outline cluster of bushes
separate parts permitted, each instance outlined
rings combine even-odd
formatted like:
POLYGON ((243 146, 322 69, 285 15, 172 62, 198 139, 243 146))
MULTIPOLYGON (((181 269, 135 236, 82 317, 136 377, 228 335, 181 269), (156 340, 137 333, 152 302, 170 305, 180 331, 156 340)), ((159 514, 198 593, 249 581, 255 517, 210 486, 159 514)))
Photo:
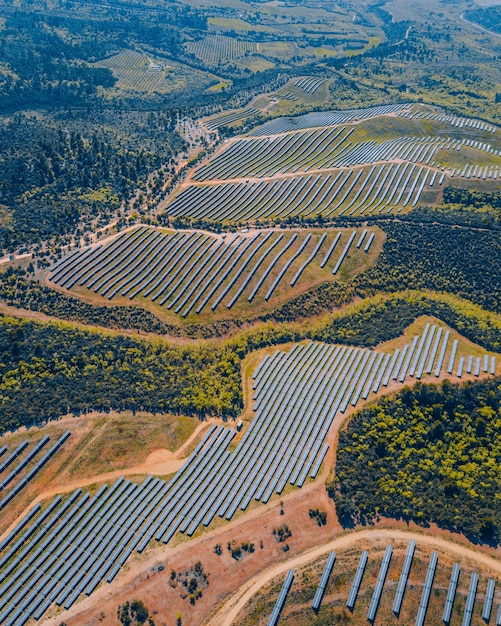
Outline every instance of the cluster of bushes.
POLYGON ((434 523, 443 528, 463 533, 473 540, 498 544, 501 539, 501 480, 498 469, 501 452, 501 379, 490 379, 461 385, 445 382, 441 385, 417 384, 360 411, 352 418, 346 430, 340 433, 335 480, 328 485, 329 494, 334 498, 338 515, 344 525, 372 522, 382 516, 414 521, 422 525, 434 523))
POLYGON ((501 312, 501 234, 495 231, 466 228, 452 228, 438 224, 420 224, 391 222, 385 225, 387 240, 375 266, 357 277, 355 281, 357 291, 362 295, 370 295, 383 291, 395 292, 404 289, 424 289, 455 294, 470 300, 491 311, 501 312))

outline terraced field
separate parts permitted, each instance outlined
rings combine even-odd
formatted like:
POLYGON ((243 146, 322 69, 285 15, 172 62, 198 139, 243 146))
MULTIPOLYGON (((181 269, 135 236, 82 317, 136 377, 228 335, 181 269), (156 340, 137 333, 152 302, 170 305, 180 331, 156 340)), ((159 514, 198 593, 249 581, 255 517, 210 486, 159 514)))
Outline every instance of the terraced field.
POLYGON ((86 297, 98 296, 109 301, 150 303, 183 318, 194 319, 201 315, 227 315, 230 309, 242 314, 250 304, 259 310, 275 304, 316 284, 363 270, 373 263, 382 240, 382 232, 372 229, 341 231, 268 230, 215 236, 198 231, 179 231, 174 233, 159 229, 141 227, 123 233, 107 245, 76 251, 51 269, 50 279, 52 283, 86 297))
MULTIPOLYGON (((279 218, 324 216, 328 218, 405 212, 424 204, 436 204, 444 187, 459 178, 473 183, 483 181, 497 188, 501 173, 501 146, 495 126, 481 121, 447 115, 427 106, 403 104, 349 111, 313 113, 295 118, 276 118, 253 130, 249 136, 236 138, 227 143, 207 162, 198 167, 165 209, 169 215, 221 221, 245 222, 279 218)), ((252 108, 230 117, 206 121, 206 125, 212 130, 223 124, 255 113, 252 108)), ((295 82, 314 91, 322 85, 322 79, 303 78, 295 82)))

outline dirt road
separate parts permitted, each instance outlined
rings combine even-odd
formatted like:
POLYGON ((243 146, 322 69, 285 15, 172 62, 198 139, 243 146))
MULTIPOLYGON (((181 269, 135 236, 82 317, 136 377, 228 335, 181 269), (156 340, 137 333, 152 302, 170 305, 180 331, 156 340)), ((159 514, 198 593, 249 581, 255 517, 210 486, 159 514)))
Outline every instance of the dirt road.
POLYGON ((337 550, 349 548, 363 539, 370 539, 381 538, 389 540, 401 540, 406 541, 413 539, 420 544, 452 554, 456 557, 473 561, 484 568, 501 575, 501 562, 481 552, 476 551, 436 535, 431 536, 423 533, 385 529, 378 530, 374 529, 357 531, 341 536, 321 546, 309 550, 290 560, 272 567, 251 579, 226 601, 218 612, 205 621, 203 626, 230 626, 237 623, 236 619, 239 613, 247 603, 260 589, 274 578, 292 569, 300 568, 331 550, 337 550))
POLYGON ((202 431, 212 425, 210 420, 199 424, 190 437, 174 453, 164 449, 152 451, 144 463, 137 465, 68 482, 63 485, 59 484, 38 494, 27 507, 5 531, 0 537, 0 541, 6 536, 19 520, 23 518, 36 504, 60 494, 70 493, 76 489, 106 482, 115 481, 122 476, 144 475, 165 476, 177 472, 185 462, 188 450, 192 442, 196 440, 202 431))

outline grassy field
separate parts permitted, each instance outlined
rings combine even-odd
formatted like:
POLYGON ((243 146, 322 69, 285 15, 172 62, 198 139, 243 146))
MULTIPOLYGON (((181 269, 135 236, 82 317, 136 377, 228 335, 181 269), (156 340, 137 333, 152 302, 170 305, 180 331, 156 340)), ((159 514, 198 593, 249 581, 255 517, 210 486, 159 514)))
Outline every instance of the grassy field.
POLYGON ((30 448, 47 434, 53 443, 67 430, 71 430, 71 435, 62 448, 47 465, 9 505, 2 513, 0 525, 0 533, 41 493, 49 492, 57 493, 58 488, 63 489, 75 480, 84 481, 100 474, 126 469, 132 466, 143 464, 152 452, 161 449, 174 452, 192 435, 199 422, 195 419, 183 416, 163 415, 153 415, 139 412, 134 415, 129 410, 122 413, 97 414, 76 418, 67 418, 53 422, 39 428, 24 429, 3 435, 1 439, 2 444, 11 449, 28 440, 30 448))
POLYGON ((128 412, 94 418, 92 430, 82 442, 79 455, 68 469, 68 478, 74 478, 119 470, 138 464, 144 463, 153 450, 162 449, 174 452, 190 437, 198 424, 196 420, 185 416, 155 415, 144 413, 133 414, 128 412))

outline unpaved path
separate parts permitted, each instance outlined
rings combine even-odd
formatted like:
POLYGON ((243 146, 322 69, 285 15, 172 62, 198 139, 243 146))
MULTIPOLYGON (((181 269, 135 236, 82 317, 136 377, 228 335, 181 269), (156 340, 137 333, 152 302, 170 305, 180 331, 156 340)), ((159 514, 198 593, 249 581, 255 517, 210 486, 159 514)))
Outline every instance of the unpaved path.
POLYGON ((256 576, 249 581, 224 603, 220 610, 204 622, 204 626, 230 626, 236 623, 237 616, 247 603, 260 589, 274 578, 289 570, 301 567, 330 551, 350 548, 364 539, 386 539, 390 541, 400 540, 405 541, 413 539, 420 544, 452 554, 456 557, 473 561, 484 568, 501 575, 501 561, 487 555, 451 541, 439 536, 415 532, 390 529, 383 529, 379 530, 366 530, 356 531, 339 537, 323 545, 309 550, 290 560, 272 567, 256 576))
POLYGON ((137 465, 72 481, 61 485, 57 485, 38 494, 5 532, 0 536, 0 540, 7 535, 17 522, 21 519, 38 503, 58 495, 69 493, 78 488, 83 488, 88 486, 116 480, 122 476, 144 475, 165 476, 177 472, 182 466, 186 459, 186 452, 202 431, 210 426, 212 422, 207 421, 199 424, 190 437, 174 452, 164 449, 152 451, 144 463, 137 465))
POLYGON ((71 492, 77 488, 101 483, 112 480, 115 480, 122 476, 141 475, 167 475, 175 472, 182 466, 186 459, 185 452, 202 431, 209 426, 210 422, 204 422, 199 424, 192 434, 175 453, 165 450, 158 450, 152 451, 144 463, 137 465, 69 482, 64 485, 60 485, 44 492, 38 496, 37 500, 43 500, 58 494, 71 492))

